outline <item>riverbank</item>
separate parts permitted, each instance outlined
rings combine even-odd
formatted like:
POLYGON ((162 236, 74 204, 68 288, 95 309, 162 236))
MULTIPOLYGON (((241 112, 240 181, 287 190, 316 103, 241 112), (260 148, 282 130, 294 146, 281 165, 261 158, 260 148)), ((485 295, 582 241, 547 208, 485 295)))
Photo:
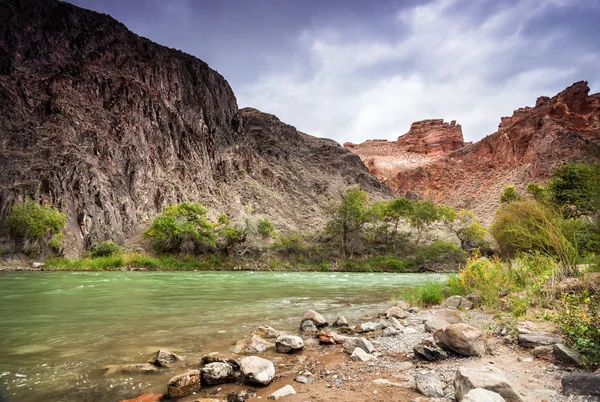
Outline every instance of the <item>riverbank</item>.
MULTIPOLYGON (((275 329, 255 331, 238 344, 254 350, 252 354, 273 362, 276 371, 266 387, 249 384, 224 384, 200 387, 179 401, 230 401, 245 400, 240 393, 246 393, 250 402, 267 398, 287 385, 293 387, 295 393, 282 399, 289 402, 314 401, 447 401, 460 400, 473 387, 465 385, 470 382, 498 392, 507 400, 530 402, 585 402, 598 400, 593 395, 566 395, 582 389, 570 387, 564 378, 581 378, 576 375, 584 372, 575 361, 565 362, 562 342, 551 323, 524 321, 510 328, 492 315, 473 309, 455 309, 451 300, 444 305, 422 310, 399 303, 402 308, 378 311, 364 316, 347 326, 336 327, 324 326, 315 335, 299 332, 305 346, 297 353, 289 354, 277 353, 276 340, 279 332, 275 329), (441 340, 441 333, 462 328, 466 336, 462 338, 441 340), (349 342, 365 349, 364 353, 347 347, 349 342), (477 352, 479 342, 484 348, 477 352), (443 349, 435 346, 431 342, 442 345, 443 349), (262 343, 264 351, 258 352, 262 343), (427 355, 435 361, 426 360, 427 355)), ((228 353, 223 361, 214 355, 203 358, 205 369, 209 361, 222 361, 235 366, 245 355, 228 353)), ((147 394, 128 401, 143 402, 169 400, 160 394, 147 394)), ((592 374, 587 380, 600 385, 600 374, 592 374)), ((330 322, 340 319, 326 316, 330 322)), ((238 379, 244 381, 244 373, 238 379)))

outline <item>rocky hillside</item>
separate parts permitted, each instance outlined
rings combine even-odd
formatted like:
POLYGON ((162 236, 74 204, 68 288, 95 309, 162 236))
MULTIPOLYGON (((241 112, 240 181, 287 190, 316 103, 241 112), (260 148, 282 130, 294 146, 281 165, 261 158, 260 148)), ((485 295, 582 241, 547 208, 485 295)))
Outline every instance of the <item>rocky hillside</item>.
MULTIPOLYGON (((425 197, 457 207, 474 209, 485 222, 490 222, 499 203, 500 194, 505 186, 513 184, 523 191, 528 182, 544 182, 555 167, 569 160, 582 161, 600 160, 600 94, 590 95, 587 82, 576 83, 553 97, 539 97, 535 106, 517 109, 511 117, 503 117, 497 132, 486 137, 478 143, 462 147, 434 158, 424 156, 424 152, 405 152, 397 156, 392 153, 373 156, 371 160, 365 157, 363 144, 357 149, 351 146, 347 148, 367 159, 367 166, 399 194, 414 197, 425 197), (392 167, 387 169, 380 169, 382 165, 392 167)), ((436 138, 437 134, 432 132, 431 137, 436 138)))
POLYGON ((158 45, 129 31, 125 26, 109 16, 82 9, 56 0, 0 0, 0 165, 0 222, 5 218, 12 204, 26 197, 33 197, 59 207, 68 215, 67 254, 73 255, 101 240, 112 239, 120 242, 139 233, 164 206, 184 201, 201 201, 215 214, 221 211, 238 217, 246 204, 252 206, 258 215, 271 217, 279 229, 313 228, 322 224, 324 209, 343 187, 359 182, 376 198, 389 196, 390 191, 370 174, 358 158, 332 141, 321 140, 299 132, 274 117, 252 109, 238 110, 235 95, 225 79, 205 63, 190 55, 158 45))

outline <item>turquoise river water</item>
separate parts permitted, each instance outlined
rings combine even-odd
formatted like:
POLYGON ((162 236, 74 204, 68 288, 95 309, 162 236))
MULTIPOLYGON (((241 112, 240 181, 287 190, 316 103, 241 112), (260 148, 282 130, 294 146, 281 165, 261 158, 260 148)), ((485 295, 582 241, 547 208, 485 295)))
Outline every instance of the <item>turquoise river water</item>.
POLYGON ((122 398, 130 398, 145 392, 164 392, 166 381, 179 371, 170 371, 154 375, 126 375, 106 369, 106 366, 146 362, 158 348, 167 348, 185 357, 185 362, 177 370, 197 368, 201 356, 214 351, 225 351, 257 325, 268 325, 280 330, 295 331, 304 312, 310 308, 319 311, 330 321, 340 312, 351 321, 366 313, 376 311, 407 288, 426 280, 441 280, 445 276, 432 274, 227 272, 36 272, 32 273, 0 273, 0 402, 57 401, 117 401, 122 398))

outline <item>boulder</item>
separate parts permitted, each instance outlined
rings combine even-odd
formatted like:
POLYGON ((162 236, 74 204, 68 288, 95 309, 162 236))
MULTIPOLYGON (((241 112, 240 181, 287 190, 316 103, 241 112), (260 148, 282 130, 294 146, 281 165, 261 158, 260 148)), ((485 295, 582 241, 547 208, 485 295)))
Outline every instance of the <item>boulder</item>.
POLYGON ((282 332, 274 329, 274 328, 267 326, 259 326, 252 331, 252 334, 255 334, 265 339, 273 339, 278 338, 281 334, 282 336, 282 332))
POLYGON ((391 327, 387 327, 389 328, 385 328, 383 332, 383 336, 386 337, 396 336, 402 333, 398 329, 391 327))
POLYGON ((277 352, 282 353, 292 353, 300 351, 304 347, 304 343, 301 337, 290 335, 280 335, 276 340, 276 348, 277 352))
POLYGON ((270 342, 255 334, 252 334, 247 337, 237 342, 234 348, 234 353, 245 354, 249 354, 265 352, 267 350, 274 347, 274 344, 270 342))
POLYGON ((432 333, 449 325, 451 325, 449 323, 443 320, 435 318, 431 318, 425 322, 424 327, 426 331, 432 333))
POLYGON ((363 349, 366 353, 373 353, 374 349, 373 345, 367 339, 360 337, 347 337, 344 342, 343 346, 344 350, 348 353, 352 353, 356 347, 363 349))
POLYGON ((462 318, 457 310, 450 309, 444 308, 446 309, 441 309, 434 313, 434 318, 447 322, 449 324, 455 324, 464 322, 462 318))
POLYGON ((508 402, 522 402, 522 400, 517 392, 513 388, 504 374, 498 370, 494 370, 490 371, 481 369, 459 367, 457 371, 454 383, 456 399, 461 402, 467 393, 474 389, 479 388, 494 392, 502 396, 508 402))
POLYGON ((448 358, 448 354, 443 350, 434 344, 434 342, 430 340, 424 340, 418 344, 413 347, 413 351, 416 357, 420 357, 429 361, 435 361, 444 360, 448 358))
POLYGON ((327 344, 331 345, 336 344, 335 338, 333 333, 322 331, 321 331, 316 334, 320 344, 327 344))
POLYGON ((403 328, 402 324, 394 317, 390 317, 392 318, 385 319, 381 319, 380 321, 380 325, 384 328, 393 328, 399 330, 403 328))
POLYGON ((268 397, 268 399, 277 400, 283 397, 291 395, 295 395, 296 393, 295 389, 290 385, 286 385, 273 393, 268 397))
POLYGON ((520 333, 518 336, 518 342, 521 346, 529 348, 534 348, 538 346, 550 346, 559 343, 564 343, 561 337, 557 335, 553 334, 541 333, 520 333))
POLYGON ((482 388, 476 388, 469 391, 464 397, 462 401, 465 402, 505 402, 505 400, 502 396, 495 392, 490 391, 482 388))
POLYGON ((168 350, 159 349, 156 354, 149 362, 157 366, 167 366, 172 363, 182 360, 182 358, 176 354, 168 350))
POLYGON ((561 379, 563 393, 570 395, 580 395, 600 397, 600 374, 596 373, 574 373, 566 376, 561 379))
POLYGON ((407 310, 411 307, 410 306, 407 302, 402 300, 399 300, 394 303, 394 306, 398 307, 403 310, 407 310))
POLYGON ((319 328, 319 327, 323 327, 328 325, 327 321, 324 318, 324 317, 317 312, 313 310, 308 310, 303 317, 302 322, 304 322, 308 320, 312 321, 315 326, 319 328))
POLYGON ((460 308, 469 309, 473 308, 474 304, 470 301, 460 296, 452 296, 448 298, 447 298, 443 305, 444 308, 456 308, 456 309, 460 308))
POLYGON ((170 398, 177 398, 184 397, 193 393, 201 389, 201 372, 198 370, 192 370, 188 372, 174 377, 173 377, 168 381, 166 397, 170 398))
POLYGON ((213 352, 206 355, 201 358, 201 363, 203 366, 208 364, 217 362, 229 364, 235 370, 239 370, 239 356, 232 354, 225 354, 218 352, 213 352))
POLYGON ((351 359, 355 361, 365 362, 368 361, 377 361, 378 359, 374 356, 366 352, 362 349, 358 347, 356 347, 353 351, 351 355, 351 359))
POLYGON ((348 325, 348 323, 346 319, 343 315, 339 315, 336 319, 333 324, 334 327, 347 327, 348 325))
POLYGON ((381 324, 373 322, 365 322, 367 323, 362 323, 357 325, 354 329, 356 333, 362 333, 374 331, 379 329, 383 326, 381 324))
POLYGON ((272 381, 275 374, 275 369, 273 363, 268 360, 255 356, 249 356, 240 360, 240 369, 243 375, 244 382, 262 385, 267 385, 272 381))
POLYGON ((389 318, 405 319, 409 315, 401 308, 397 306, 393 306, 386 311, 386 317, 389 318))
POLYGON ((315 325, 311 320, 306 320, 301 323, 301 325, 300 329, 301 333, 308 335, 314 335, 318 332, 318 328, 315 325))
POLYGON ((581 366, 582 362, 581 361, 580 354, 575 350, 571 348, 564 344, 554 344, 552 348, 555 360, 568 364, 572 364, 577 366, 581 366))
POLYGON ((431 397, 439 398, 444 397, 444 393, 442 384, 440 380, 436 375, 430 373, 428 374, 419 374, 415 375, 415 381, 417 390, 422 394, 426 396, 431 397))
POLYGON ((435 344, 442 348, 464 356, 482 356, 485 352, 485 346, 482 332, 478 329, 467 324, 461 323, 457 324, 452 324, 433 333, 435 344))
POLYGON ((202 367, 201 371, 202 383, 208 385, 213 385, 222 384, 234 381, 235 377, 234 370, 232 366, 226 363, 220 362, 213 362, 215 363, 210 363, 202 367))

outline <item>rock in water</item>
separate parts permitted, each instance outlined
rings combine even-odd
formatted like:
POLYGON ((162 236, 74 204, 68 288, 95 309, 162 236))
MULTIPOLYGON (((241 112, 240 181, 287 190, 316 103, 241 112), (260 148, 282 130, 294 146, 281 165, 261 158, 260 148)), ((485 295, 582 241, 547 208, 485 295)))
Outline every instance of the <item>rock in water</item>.
POLYGON ((130 364, 121 366, 121 372, 125 373, 134 374, 147 374, 156 373, 160 370, 154 365, 150 363, 141 363, 139 364, 130 364))
POLYGON ((231 382, 235 379, 233 367, 227 363, 219 362, 215 362, 206 365, 202 367, 201 371, 202 375, 202 383, 209 385, 213 385, 222 384, 226 383, 231 382))
POLYGON ((484 389, 480 388, 476 388, 469 391, 464 397, 462 401, 465 402, 505 402, 505 400, 502 396, 497 393, 484 389))
POLYGON ((322 315, 313 310, 308 310, 305 314, 302 320, 302 322, 304 322, 308 320, 312 321, 314 325, 318 328, 329 325, 322 315))
POLYGON ((367 339, 360 337, 347 337, 344 342, 343 347, 346 352, 351 354, 357 347, 362 349, 368 353, 373 353, 374 349, 373 345, 367 339))
POLYGON ((343 315, 339 315, 336 319, 333 324, 334 327, 347 327, 348 325, 348 323, 346 319, 343 315))
POLYGON ((276 340, 276 348, 279 353, 292 353, 300 351, 304 347, 304 343, 301 337, 290 335, 280 335, 276 340))
POLYGON ((285 387, 279 389, 269 396, 268 399, 278 400, 279 399, 283 397, 291 395, 295 395, 296 393, 295 389, 290 385, 283 386, 285 387))
POLYGON ((363 362, 370 361, 377 361, 378 359, 374 356, 366 352, 362 349, 358 347, 356 347, 353 351, 351 355, 352 360, 363 362))
POLYGON ((201 372, 198 370, 192 370, 184 374, 176 376, 170 379, 168 383, 167 390, 167 397, 171 398, 175 398, 184 397, 193 393, 201 389, 201 372))
POLYGON ((248 354, 264 352, 273 347, 275 347, 273 343, 267 341, 258 335, 252 334, 247 337, 237 342, 234 348, 234 353, 244 353, 248 354))
POLYGON ((418 374, 414 376, 417 390, 422 394, 429 397, 434 397, 439 398, 444 397, 444 393, 442 383, 436 375, 432 374, 418 374))
POLYGON ((453 324, 438 330, 433 334, 434 338, 435 344, 442 348, 464 356, 482 356, 485 352, 485 346, 482 332, 476 328, 464 323, 453 324))
POLYGON ((243 375, 245 382, 263 385, 267 385, 272 381, 275 374, 275 369, 273 364, 268 360, 255 356, 249 356, 240 360, 240 369, 243 375))
POLYGON ((252 331, 252 333, 257 335, 265 339, 274 339, 282 335, 281 331, 275 330, 274 328, 267 326, 259 326, 252 331))
POLYGON ((156 356, 149 362, 157 366, 167 366, 171 363, 174 363, 183 359, 178 355, 168 350, 161 349, 157 351, 156 356))
POLYGON ((301 323, 300 331, 304 334, 309 335, 315 335, 318 333, 318 329, 315 325, 311 320, 306 320, 301 323))
POLYGON ((505 375, 498 370, 494 370, 490 371, 481 369, 471 369, 463 367, 459 367, 457 371, 454 383, 456 398, 458 401, 462 401, 465 395, 470 391, 477 388, 482 388, 496 393, 502 396, 508 402, 522 402, 522 400, 516 391, 512 387, 505 375))
POLYGON ((562 378, 561 380, 563 392, 568 395, 580 395, 600 397, 600 374, 596 373, 573 373, 562 378))

